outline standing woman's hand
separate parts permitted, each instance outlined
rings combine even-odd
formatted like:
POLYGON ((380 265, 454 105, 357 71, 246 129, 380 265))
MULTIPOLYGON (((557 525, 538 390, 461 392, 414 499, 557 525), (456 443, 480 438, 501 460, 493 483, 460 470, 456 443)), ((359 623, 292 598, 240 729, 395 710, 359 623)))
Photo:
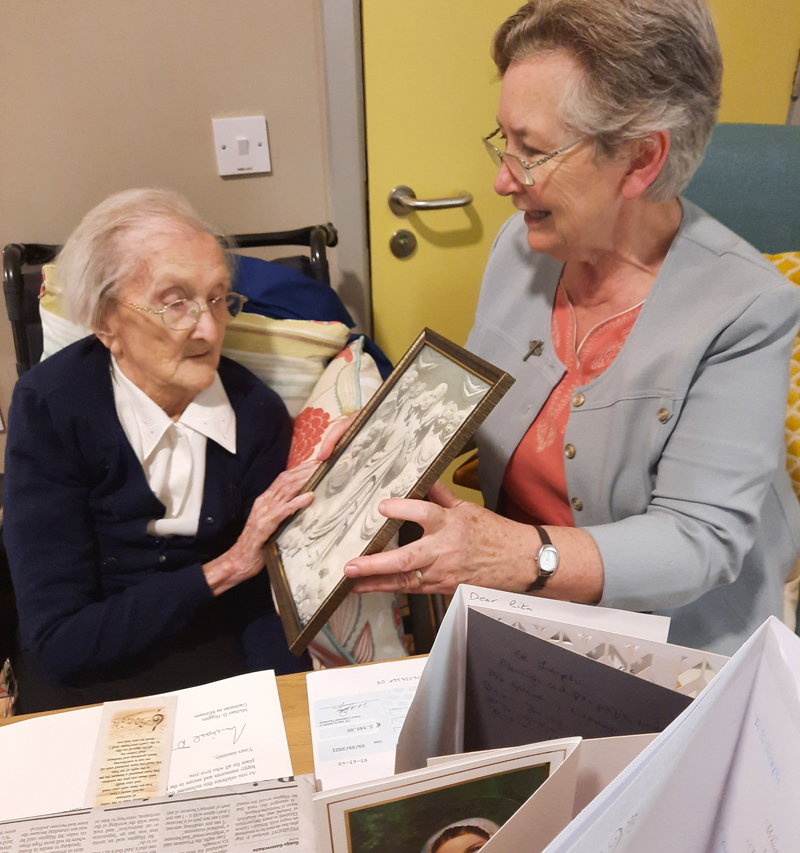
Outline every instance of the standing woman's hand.
POLYGON ((395 591, 430 593, 452 593, 460 583, 524 592, 537 576, 531 555, 538 551, 538 536, 532 527, 516 523, 469 502, 458 499, 444 484, 438 483, 431 488, 428 500, 387 499, 380 503, 380 513, 386 517, 415 522, 423 528, 424 534, 421 539, 397 549, 350 560, 344 571, 349 578, 360 578, 354 588, 354 592, 395 591))

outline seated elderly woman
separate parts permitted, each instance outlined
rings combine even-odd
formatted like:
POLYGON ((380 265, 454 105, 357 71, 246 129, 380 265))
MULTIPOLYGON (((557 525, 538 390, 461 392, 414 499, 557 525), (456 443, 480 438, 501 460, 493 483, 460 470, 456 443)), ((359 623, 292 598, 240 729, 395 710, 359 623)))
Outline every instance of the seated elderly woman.
POLYGON ((16 659, 21 713, 171 690, 270 666, 283 673, 304 665, 288 651, 263 569, 262 544, 284 518, 312 499, 297 493, 314 469, 313 461, 283 473, 290 445, 291 420, 280 398, 242 367, 220 356, 225 326, 240 310, 245 299, 232 292, 228 259, 216 235, 179 195, 159 190, 133 190, 113 195, 89 213, 67 242, 57 260, 68 309, 75 320, 95 332, 33 368, 18 380, 11 403, 6 463, 4 536, 19 610, 21 648, 16 659))
POLYGON ((800 511, 786 475, 783 433, 790 351, 800 318, 800 296, 756 250, 680 196, 700 161, 716 118, 723 65, 713 24, 703 0, 531 0, 499 27, 492 54, 502 79, 496 131, 485 140, 499 171, 494 188, 520 211, 504 225, 491 251, 468 348, 508 371, 517 381, 478 434, 484 509, 461 501, 438 485, 427 502, 385 500, 383 515, 419 522, 426 532, 419 541, 393 552, 355 559, 345 568, 361 592, 383 588, 449 593, 459 582, 672 616, 670 641, 731 654, 769 614, 782 614, 782 587, 797 554, 800 511))

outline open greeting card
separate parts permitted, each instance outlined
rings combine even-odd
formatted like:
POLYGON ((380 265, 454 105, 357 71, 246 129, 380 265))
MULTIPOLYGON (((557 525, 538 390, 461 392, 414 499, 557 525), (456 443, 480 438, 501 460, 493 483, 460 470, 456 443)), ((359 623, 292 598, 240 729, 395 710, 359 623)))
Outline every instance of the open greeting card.
POLYGON ((383 517, 377 509, 381 501, 390 497, 423 498, 514 381, 510 376, 426 328, 343 436, 329 460, 320 467, 305 488, 314 493, 314 502, 284 523, 265 546, 266 563, 291 651, 300 655, 343 600, 354 583, 342 573, 351 558, 382 551, 401 524, 383 517))

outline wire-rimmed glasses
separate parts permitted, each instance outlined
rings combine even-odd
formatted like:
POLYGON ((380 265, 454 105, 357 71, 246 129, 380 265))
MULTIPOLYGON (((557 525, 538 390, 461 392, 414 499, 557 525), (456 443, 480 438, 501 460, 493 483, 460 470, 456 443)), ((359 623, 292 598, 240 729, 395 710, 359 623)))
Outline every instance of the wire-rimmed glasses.
POLYGON ((193 328, 197 323, 202 313, 207 310, 216 321, 223 325, 227 325, 241 312, 244 305, 248 300, 245 296, 231 291, 226 294, 209 300, 202 305, 193 299, 182 299, 176 300, 157 310, 151 309, 132 302, 120 300, 122 304, 152 315, 160 316, 165 325, 169 328, 176 331, 183 331, 193 328))
POLYGON ((526 186, 534 186, 534 179, 531 173, 532 169, 541 165, 576 145, 583 140, 587 138, 588 134, 583 135, 569 143, 533 162, 529 162, 515 155, 500 151, 490 140, 503 132, 498 126, 489 136, 483 138, 483 142, 491 158, 498 168, 505 164, 512 176, 520 183, 526 186))

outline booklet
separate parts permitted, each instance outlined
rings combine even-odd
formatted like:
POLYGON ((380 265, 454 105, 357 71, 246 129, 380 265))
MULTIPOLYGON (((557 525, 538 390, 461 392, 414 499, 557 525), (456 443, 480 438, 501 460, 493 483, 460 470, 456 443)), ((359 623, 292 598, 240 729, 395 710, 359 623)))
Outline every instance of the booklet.
POLYGON ((575 604, 463 585, 458 588, 438 634, 398 740, 395 770, 400 773, 425 766, 428 758, 499 745, 494 739, 514 730, 515 744, 555 736, 611 736, 660 730, 700 692, 728 660, 723 656, 667 644, 668 618, 575 604), (634 721, 627 701, 613 702, 621 683, 641 699, 634 721), (526 660, 513 660, 512 651, 526 656, 526 660), (473 665, 468 675, 469 648, 473 665))
POLYGON ((800 638, 772 616, 735 655, 699 697, 569 824, 547 849, 547 853, 578 853, 613 850, 617 853, 673 853, 704 853, 708 851, 734 853, 800 851, 800 812, 797 801, 800 790, 800 638))
POLYGON ((15 722, 0 727, 0 820, 61 812, 98 804, 166 793, 182 793, 220 786, 293 775, 274 671, 261 671, 183 690, 164 696, 118 702, 15 722))

